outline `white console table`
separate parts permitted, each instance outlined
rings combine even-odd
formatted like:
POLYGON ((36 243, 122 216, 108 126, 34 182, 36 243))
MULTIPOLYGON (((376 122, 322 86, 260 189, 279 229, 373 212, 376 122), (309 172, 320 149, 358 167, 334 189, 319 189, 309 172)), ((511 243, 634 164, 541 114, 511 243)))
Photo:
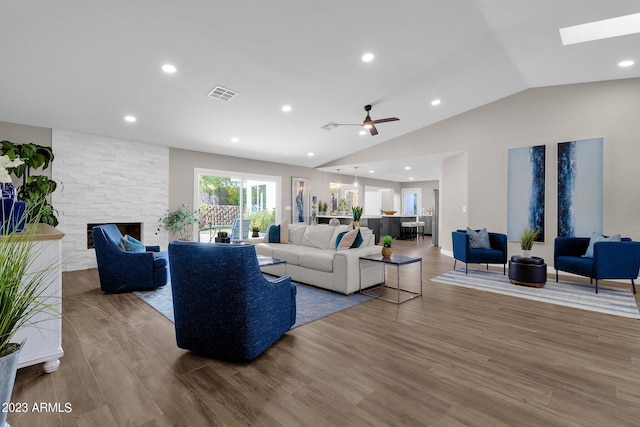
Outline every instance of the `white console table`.
MULTIPOLYGON (((63 356, 62 341, 62 321, 60 315, 55 316, 50 313, 37 313, 33 319, 34 325, 22 328, 16 332, 11 342, 21 342, 26 339, 24 347, 21 351, 18 363, 18 368, 24 367, 44 362, 44 371, 48 373, 54 372, 60 364, 59 358, 63 356)), ((32 271, 53 266, 42 286, 46 288, 42 293, 47 297, 46 302, 54 307, 61 313, 62 303, 62 278, 61 255, 61 239, 65 234, 48 225, 39 223, 33 235, 35 242, 32 252, 37 256, 28 270, 32 271)))

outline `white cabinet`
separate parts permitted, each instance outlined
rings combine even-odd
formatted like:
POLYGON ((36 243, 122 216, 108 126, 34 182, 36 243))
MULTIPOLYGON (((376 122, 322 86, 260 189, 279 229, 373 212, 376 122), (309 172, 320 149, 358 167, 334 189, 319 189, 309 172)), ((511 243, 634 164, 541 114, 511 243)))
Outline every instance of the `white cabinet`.
MULTIPOLYGON (((60 364, 59 358, 63 356, 62 341, 62 323, 60 314, 55 316, 50 313, 38 313, 33 319, 34 325, 21 328, 14 336, 11 342, 21 342, 26 339, 25 344, 21 351, 18 364, 18 368, 24 367, 44 362, 44 371, 48 373, 54 372, 60 364)), ((61 314, 62 301, 61 240, 64 234, 52 227, 44 224, 38 224, 38 229, 34 237, 36 241, 32 253, 34 257, 29 271, 53 267, 47 275, 47 279, 43 283, 43 296, 47 296, 46 302, 55 307, 61 314)))

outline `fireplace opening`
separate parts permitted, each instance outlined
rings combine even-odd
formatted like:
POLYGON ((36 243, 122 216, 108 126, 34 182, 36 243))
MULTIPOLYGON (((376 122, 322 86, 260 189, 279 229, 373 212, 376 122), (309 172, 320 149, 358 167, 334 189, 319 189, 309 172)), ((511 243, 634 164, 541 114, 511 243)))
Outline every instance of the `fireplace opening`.
MULTIPOLYGON (((119 223, 114 223, 118 228, 123 236, 128 235, 138 240, 142 241, 142 222, 121 222, 119 223)), ((90 249, 94 248, 94 245, 92 233, 92 228, 96 226, 107 224, 108 223, 91 223, 87 225, 87 248, 90 249)))

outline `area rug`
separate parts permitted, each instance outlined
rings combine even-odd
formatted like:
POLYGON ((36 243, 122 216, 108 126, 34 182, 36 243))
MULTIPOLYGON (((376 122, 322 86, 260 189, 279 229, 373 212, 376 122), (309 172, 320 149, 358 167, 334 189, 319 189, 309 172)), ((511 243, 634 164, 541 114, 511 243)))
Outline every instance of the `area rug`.
MULTIPOLYGON (((303 284, 295 283, 297 287, 296 304, 296 322, 293 327, 294 328, 368 301, 371 297, 364 295, 355 293, 350 295, 345 295, 303 284)), ((169 282, 166 286, 149 291, 139 291, 133 292, 144 301, 171 321, 174 322, 174 318, 171 289, 171 285, 169 282)))
POLYGON ((549 281, 541 288, 514 285, 509 282, 508 276, 491 271, 470 269, 466 276, 463 268, 451 271, 430 280, 434 282, 464 287, 518 297, 544 302, 630 318, 639 319, 640 313, 631 290, 617 289, 599 286, 599 293, 595 294, 594 286, 574 283, 549 281))

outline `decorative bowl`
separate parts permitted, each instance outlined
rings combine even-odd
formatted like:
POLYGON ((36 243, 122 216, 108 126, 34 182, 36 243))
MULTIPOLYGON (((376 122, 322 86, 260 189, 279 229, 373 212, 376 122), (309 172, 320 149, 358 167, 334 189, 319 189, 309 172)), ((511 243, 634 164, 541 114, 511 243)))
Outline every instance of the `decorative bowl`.
POLYGON ((390 210, 384 210, 381 212, 385 215, 393 215, 398 211, 390 210))

